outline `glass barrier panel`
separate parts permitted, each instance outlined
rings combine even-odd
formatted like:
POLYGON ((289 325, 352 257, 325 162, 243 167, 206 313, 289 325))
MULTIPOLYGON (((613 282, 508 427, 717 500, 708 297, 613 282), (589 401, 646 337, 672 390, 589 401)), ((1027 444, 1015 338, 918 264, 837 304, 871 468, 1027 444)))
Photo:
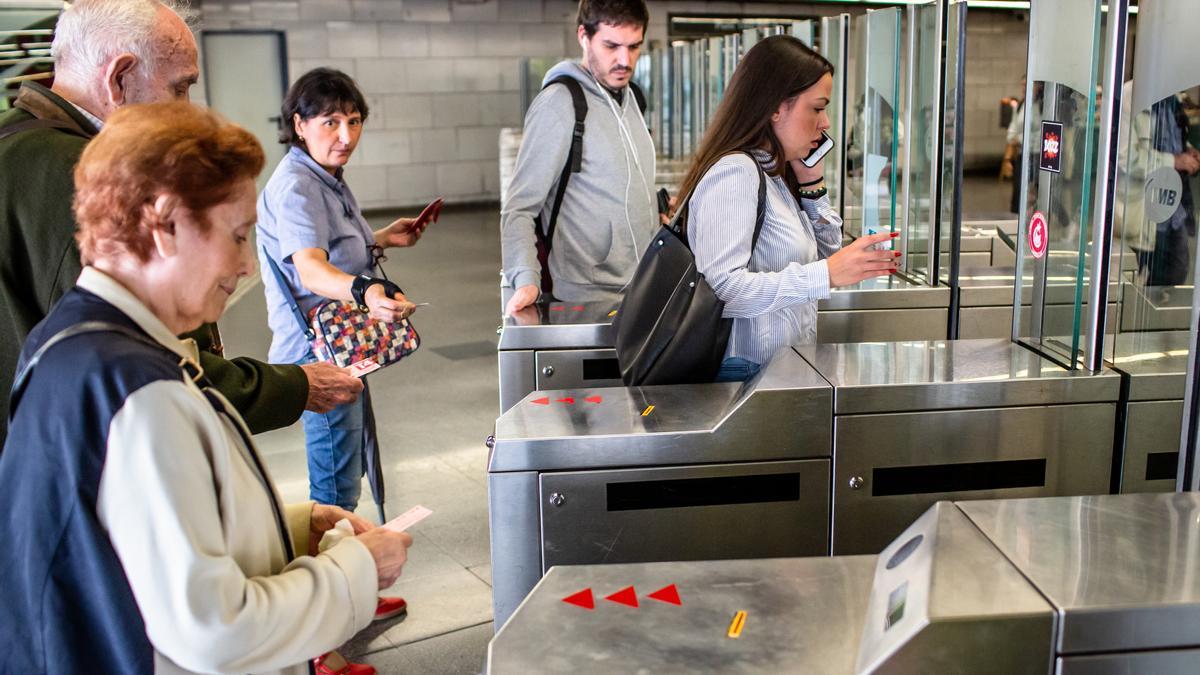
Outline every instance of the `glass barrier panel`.
POLYGON ((847 148, 847 184, 846 231, 854 237, 876 232, 895 230, 895 204, 898 108, 900 76, 900 8, 889 8, 869 12, 856 20, 856 82, 847 148))
POLYGON ((956 150, 962 129, 958 128, 965 122, 957 114, 959 99, 964 95, 960 90, 964 83, 962 75, 966 64, 960 62, 960 54, 966 54, 962 48, 966 39, 967 2, 948 3, 945 30, 945 61, 942 73, 945 91, 941 129, 942 156, 940 188, 941 193, 937 203, 940 209, 937 219, 939 243, 937 250, 939 257, 937 277, 949 285, 957 284, 957 279, 951 278, 954 255, 954 239, 961 227, 961 212, 957 210, 960 186, 956 180, 962 154, 956 150))
POLYGON ((793 21, 787 28, 787 33, 797 38, 806 45, 810 47, 814 47, 814 22, 809 20, 803 21, 793 21))
POLYGON ((906 161, 907 187, 906 221, 905 254, 903 258, 905 269, 915 278, 928 281, 933 278, 929 268, 931 246, 930 237, 934 227, 933 198, 937 135, 934 130, 938 120, 937 107, 940 76, 940 36, 938 23, 941 12, 935 3, 912 8, 912 23, 909 27, 912 50, 910 55, 911 91, 911 107, 906 118, 907 156, 906 161))
POLYGON ((846 211, 842 202, 843 192, 843 178, 845 174, 846 121, 845 117, 848 68, 845 36, 848 32, 849 16, 844 14, 839 16, 823 18, 821 22, 820 53, 834 65, 832 99, 826 111, 832 126, 829 133, 836 141, 825 162, 825 176, 830 202, 842 212, 846 211))
POLYGON ((1044 355, 1074 369, 1080 356, 1080 325, 1089 263, 1087 250, 1098 125, 1096 105, 1100 55, 1100 2, 1096 0, 1060 0, 1031 4, 1029 68, 1024 121, 1023 178, 1014 298, 1019 298, 1023 309, 1014 313, 1014 337, 1044 355))

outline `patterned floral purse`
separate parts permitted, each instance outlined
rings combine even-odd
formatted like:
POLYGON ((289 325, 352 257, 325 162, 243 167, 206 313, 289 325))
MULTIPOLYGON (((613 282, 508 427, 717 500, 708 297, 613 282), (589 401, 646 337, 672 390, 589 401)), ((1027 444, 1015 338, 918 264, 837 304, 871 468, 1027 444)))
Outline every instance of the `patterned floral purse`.
MULTIPOLYGON (((420 338, 409 318, 397 322, 385 322, 376 320, 359 310, 354 302, 329 300, 316 306, 310 311, 306 320, 290 290, 287 282, 276 262, 264 251, 263 255, 269 263, 281 289, 285 294, 292 311, 318 359, 343 368, 369 360, 381 367, 397 362, 417 350, 420 345, 420 338)), ((386 279, 381 267, 378 272, 386 279)))

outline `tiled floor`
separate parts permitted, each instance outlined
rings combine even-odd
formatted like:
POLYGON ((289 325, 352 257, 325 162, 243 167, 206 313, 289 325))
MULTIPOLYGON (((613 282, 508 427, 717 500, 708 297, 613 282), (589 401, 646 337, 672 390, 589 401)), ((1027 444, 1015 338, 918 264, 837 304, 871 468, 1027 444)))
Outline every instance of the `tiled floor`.
MULTIPOLYGON (((412 529, 414 544, 400 581, 387 593, 405 596, 411 609, 404 620, 368 627, 343 652, 375 665, 383 673, 478 673, 482 668, 491 628, 490 564, 486 493, 486 438, 492 431, 498 407, 496 351, 499 269, 498 208, 448 209, 414 249, 390 251, 386 270, 412 300, 432 303, 413 315, 423 346, 414 356, 369 377, 386 469, 386 505, 389 518, 418 503, 433 510, 433 515, 412 529)), ((257 441, 285 501, 307 499, 308 490, 302 428, 298 425, 258 436, 257 441)), ((270 340, 261 285, 253 284, 220 322, 230 353, 265 358, 270 340)), ((358 512, 366 518, 378 519, 366 481, 358 512)), ((386 225, 386 218, 374 218, 373 226, 386 225)))

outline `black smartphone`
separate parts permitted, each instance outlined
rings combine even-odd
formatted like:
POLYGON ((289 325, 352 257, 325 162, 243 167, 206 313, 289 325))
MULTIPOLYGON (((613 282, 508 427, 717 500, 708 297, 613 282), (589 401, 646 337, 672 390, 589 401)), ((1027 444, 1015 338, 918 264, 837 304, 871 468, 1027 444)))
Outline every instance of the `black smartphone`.
POLYGON ((660 188, 657 193, 657 204, 659 213, 665 215, 669 215, 670 205, 670 201, 669 194, 666 188, 660 188))
POLYGON ((815 167, 818 162, 834 147, 834 140, 823 130, 822 135, 823 140, 821 144, 810 152, 809 155, 800 160, 807 167, 815 167))

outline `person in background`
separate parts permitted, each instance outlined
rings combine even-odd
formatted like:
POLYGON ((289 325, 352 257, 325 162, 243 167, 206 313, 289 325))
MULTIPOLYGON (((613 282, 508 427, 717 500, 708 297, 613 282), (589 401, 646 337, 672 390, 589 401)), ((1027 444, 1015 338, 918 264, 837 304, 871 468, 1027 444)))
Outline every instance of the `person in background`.
POLYGON ((898 252, 875 248, 894 237, 892 233, 864 236, 842 249, 842 221, 829 202, 824 185, 823 160, 809 168, 799 161, 819 146, 830 123, 825 111, 831 98, 833 65, 792 36, 771 36, 757 43, 739 64, 679 189, 687 204, 686 232, 699 270, 725 305, 723 315, 734 322, 717 381, 742 381, 754 376, 782 347, 816 341, 816 302, 829 296, 830 289, 895 272, 898 252), (765 215, 757 245, 753 246, 760 170, 767 175, 765 215))
POLYGON ((348 639, 373 620, 378 588, 392 584, 404 566, 412 537, 377 527, 337 507, 308 503, 283 506, 240 414, 206 378, 194 343, 174 337, 218 318, 239 281, 254 269, 252 243, 256 176, 264 164, 262 149, 250 133, 188 102, 123 107, 109 116, 104 129, 85 149, 75 170, 77 239, 84 267, 77 283, 30 333, 21 355, 10 434, 0 459, 0 478, 8 488, 0 494, 0 571, 10 593, 0 608, 0 629, 9 644, 0 659, 0 672, 192 672, 306 673, 308 660, 348 639), (321 538, 343 518, 356 531, 318 553, 321 538))
MULTIPOLYGON (((410 317, 416 308, 402 293, 388 293, 385 280, 375 276, 377 261, 387 247, 415 245, 425 227, 412 218, 402 218, 377 231, 372 231, 342 173, 358 144, 369 110, 364 96, 350 77, 337 70, 319 68, 301 75, 287 92, 282 108, 283 126, 280 140, 290 147, 259 196, 257 229, 262 270, 279 267, 287 285, 282 288, 274 274, 263 273, 269 325, 273 334, 269 357, 276 362, 310 364, 317 358, 288 304, 293 298, 306 316, 329 299, 352 301, 367 308, 372 319, 391 322, 410 317)), ((311 498, 318 503, 335 505, 352 512, 358 504, 365 467, 363 457, 370 443, 379 451, 368 387, 360 399, 324 413, 304 412, 303 417, 311 498)), ((405 613, 407 605, 401 597, 380 598, 378 618, 388 618, 405 613)))
POLYGON ((526 113, 523 138, 509 188, 500 213, 504 287, 514 289, 504 311, 511 316, 540 299, 542 268, 536 246, 535 219, 546 232, 551 219, 556 194, 572 144, 575 116, 572 95, 566 86, 545 86, 562 75, 574 79, 582 89, 587 104, 581 171, 570 174, 557 219, 548 263, 555 299, 573 302, 618 302, 637 265, 642 251, 660 223, 654 191, 656 170, 654 146, 630 86, 650 15, 643 0, 579 0, 577 35, 583 54, 582 62, 562 61, 546 74, 541 91, 526 113))
MULTIPOLYGON (((73 191, 72 170, 84 148, 113 112, 126 104, 185 100, 198 77, 197 46, 190 30, 174 6, 154 0, 76 0, 58 18, 52 49, 56 77, 50 90, 32 81, 23 83, 14 108, 0 115, 0 249, 6 253, 0 257, 0 411, 5 409, 21 345, 32 328, 74 284, 82 268, 74 239, 76 224, 71 209, 73 191)), ((256 433, 294 424, 303 410, 324 411, 356 399, 362 387, 357 379, 328 364, 270 365, 248 358, 223 359, 216 324, 208 324, 188 333, 200 346, 200 362, 212 383, 232 402, 256 433)), ((0 414, 0 444, 5 436, 7 416, 0 414)))

